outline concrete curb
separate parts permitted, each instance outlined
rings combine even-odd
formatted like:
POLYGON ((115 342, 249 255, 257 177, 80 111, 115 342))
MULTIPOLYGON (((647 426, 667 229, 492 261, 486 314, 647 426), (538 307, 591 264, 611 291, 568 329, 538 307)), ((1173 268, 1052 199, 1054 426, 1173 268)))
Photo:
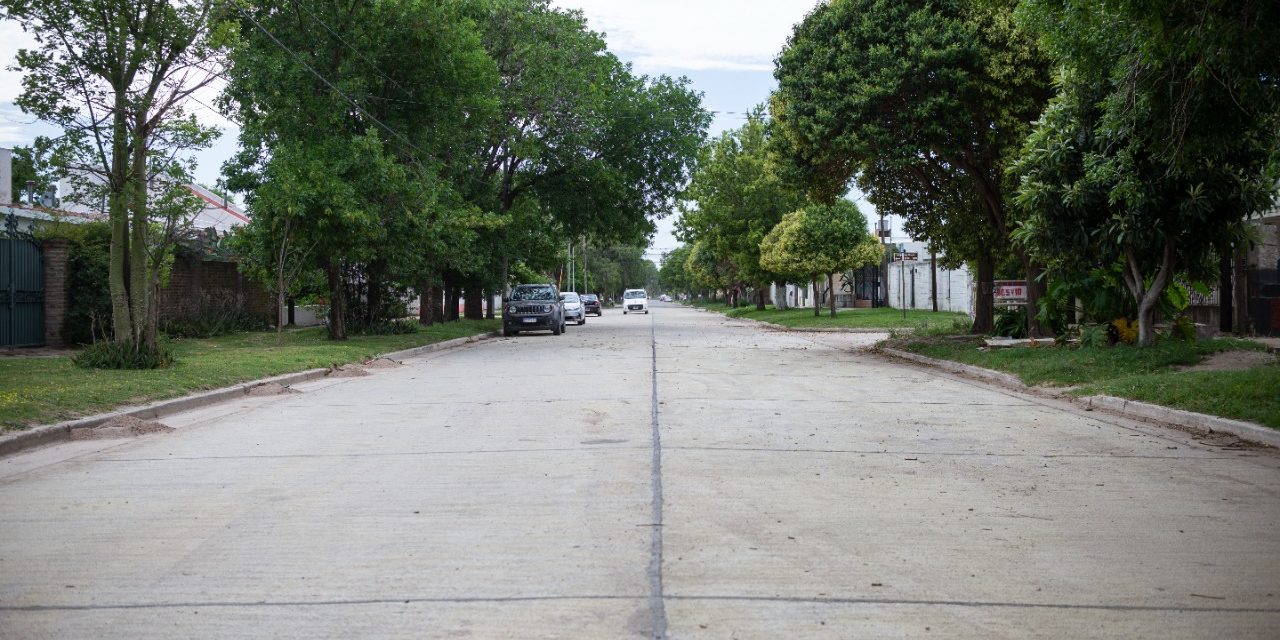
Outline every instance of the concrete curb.
MULTIPOLYGON (((330 369, 318 368, 236 384, 232 386, 172 399, 159 401, 137 407, 128 407, 110 412, 33 428, 7 436, 0 436, 0 457, 9 455, 43 445, 69 440, 74 429, 91 428, 118 417, 129 416, 141 419, 156 419, 182 412, 215 404, 243 396, 252 388, 272 383, 288 386, 325 377, 330 369)), ((409 358, 499 336, 502 332, 489 332, 384 354, 379 357, 397 359, 409 358)))
POLYGON ((1155 420, 1207 431, 1227 433, 1246 441, 1268 445, 1274 447, 1280 447, 1280 430, 1274 429, 1248 422, 1166 407, 1138 401, 1109 396, 1087 396, 1075 400, 1089 408, 1098 407, 1129 416, 1133 416, 1155 420))
MULTIPOLYGON (((1249 442, 1280 448, 1280 430, 1248 422, 1171 408, 1138 401, 1108 396, 1089 396, 1069 399, 1073 403, 1082 405, 1088 410, 1099 408, 1130 418, 1152 420, 1203 431, 1227 433, 1249 442)), ((940 360, 891 348, 881 348, 880 351, 888 355, 952 372, 973 376, 1022 390, 1031 389, 1015 376, 1001 372, 944 360, 940 360)))
POLYGON ((992 370, 950 361, 936 359, 921 355, 890 348, 880 348, 882 352, 895 357, 961 374, 973 376, 1020 389, 1026 389, 1027 385, 1014 375, 992 370))

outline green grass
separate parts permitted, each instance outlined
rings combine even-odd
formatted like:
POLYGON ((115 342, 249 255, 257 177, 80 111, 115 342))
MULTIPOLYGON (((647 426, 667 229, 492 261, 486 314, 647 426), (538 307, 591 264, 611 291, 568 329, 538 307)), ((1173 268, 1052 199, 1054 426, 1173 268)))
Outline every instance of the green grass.
POLYGON ((979 350, 980 340, 976 338, 931 338, 907 337, 892 341, 887 345, 935 358, 955 361, 1014 374, 1028 385, 1073 386, 1072 395, 1111 395, 1181 409, 1246 420, 1280 428, 1280 364, 1230 371, 1178 371, 1177 367, 1196 364, 1213 353, 1236 350, 1261 350, 1262 346, 1253 341, 1225 339, 1194 342, 1165 341, 1146 348, 1122 345, 1090 348, 1051 346, 979 350))
POLYGON ((0 358, 0 426, 11 431, 105 411, 121 406, 149 402, 281 374, 360 361, 375 355, 500 329, 500 321, 464 321, 420 328, 417 333, 379 336, 354 336, 344 342, 328 342, 324 329, 319 327, 285 331, 279 339, 274 332, 241 333, 209 339, 175 340, 176 363, 171 368, 145 371, 89 370, 78 367, 68 358, 0 358))
POLYGON ((791 309, 780 311, 770 306, 763 311, 758 311, 753 304, 732 309, 723 303, 701 303, 695 306, 722 313, 730 317, 751 319, 794 328, 912 329, 953 328, 956 323, 962 323, 966 329, 969 325, 969 317, 964 313, 936 312, 925 310, 903 310, 888 308, 878 308, 838 309, 836 317, 832 318, 827 308, 823 308, 816 318, 812 308, 791 309))

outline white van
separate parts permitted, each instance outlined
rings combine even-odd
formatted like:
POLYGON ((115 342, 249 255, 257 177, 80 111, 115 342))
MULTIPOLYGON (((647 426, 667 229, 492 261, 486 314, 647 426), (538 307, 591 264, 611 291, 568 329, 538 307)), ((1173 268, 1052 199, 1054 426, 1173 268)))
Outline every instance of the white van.
POLYGON ((648 315, 648 301, 646 289, 625 289, 623 296, 623 313, 644 311, 643 312, 648 315))

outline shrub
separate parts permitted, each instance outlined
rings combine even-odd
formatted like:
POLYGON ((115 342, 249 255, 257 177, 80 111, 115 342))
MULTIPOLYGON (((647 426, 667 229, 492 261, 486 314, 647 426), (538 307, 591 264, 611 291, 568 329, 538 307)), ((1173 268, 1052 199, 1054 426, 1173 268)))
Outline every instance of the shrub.
POLYGON ((1080 346, 1083 348, 1095 348, 1109 345, 1110 341, 1108 336, 1107 325, 1086 324, 1079 327, 1080 346))
POLYGON ((418 332, 419 324, 416 320, 405 319, 390 321, 386 320, 369 323, 354 321, 349 323, 347 329, 349 335, 385 335, 410 334, 418 332))
POLYGON ((176 338, 207 338, 239 332, 265 330, 269 324, 260 316, 240 309, 230 308, 206 309, 196 314, 182 318, 165 320, 160 323, 160 330, 168 336, 176 338))
POLYGON ((143 370, 170 367, 174 361, 174 353, 171 345, 167 340, 161 339, 155 349, 147 349, 145 345, 127 342, 99 341, 88 346, 73 358, 73 362, 80 367, 96 369, 120 369, 143 370))
POLYGON ((111 231, 106 222, 92 222, 81 225, 62 224, 52 225, 46 232, 46 238, 64 238, 69 241, 67 257, 67 296, 68 304, 60 332, 67 344, 76 345, 90 344, 98 339, 110 338, 112 308, 109 294, 108 277, 111 231))
POLYGON ((1016 308, 1000 310, 996 316, 993 329, 993 335, 1019 339, 1028 337, 1028 321, 1025 306, 1016 308))

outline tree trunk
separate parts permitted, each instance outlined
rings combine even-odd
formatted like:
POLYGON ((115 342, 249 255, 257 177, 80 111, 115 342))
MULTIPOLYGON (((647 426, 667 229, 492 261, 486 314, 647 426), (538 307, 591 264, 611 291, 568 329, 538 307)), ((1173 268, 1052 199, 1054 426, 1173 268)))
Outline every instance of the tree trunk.
POLYGON ((755 298, 756 298, 756 311, 765 311, 766 307, 766 302, 769 290, 768 286, 757 286, 755 298))
POLYGON ((116 92, 113 122, 110 176, 108 180, 108 203, 111 234, 108 283, 112 307, 112 318, 113 340, 120 342, 132 342, 133 334, 129 298, 129 258, 130 254, 129 217, 129 194, 127 190, 127 177, 129 173, 130 155, 128 144, 126 103, 123 89, 116 92))
POLYGON ((937 277, 936 260, 936 251, 931 248, 930 262, 931 282, 931 290, 932 312, 939 312, 938 299, 937 277))
POLYGON ((774 284, 774 305, 776 310, 783 311, 788 310, 788 302, 786 298, 787 293, 785 281, 778 280, 774 284))
POLYGON ((342 277, 341 268, 337 260, 330 259, 325 266, 330 299, 328 331, 329 339, 335 341, 341 341, 346 339, 345 323, 346 307, 345 284, 342 277))
POLYGON ((465 318, 471 320, 479 320, 483 319, 483 293, 481 288, 477 287, 467 287, 464 291, 464 304, 465 318))
POLYGON ((990 334, 994 328, 994 292, 993 288, 995 263, 994 258, 989 252, 977 258, 978 271, 975 286, 974 309, 975 314, 970 333, 980 335, 990 334))
POLYGON ((1150 286, 1145 285, 1145 275, 1141 271, 1136 253, 1131 248, 1125 251, 1126 263, 1123 275, 1126 283, 1137 304, 1138 312, 1138 346, 1149 346, 1155 343, 1155 316, 1156 304, 1170 280, 1174 264, 1173 240, 1167 238, 1158 271, 1153 275, 1150 286))
POLYGON ((487 288, 484 291, 485 319, 491 320, 495 319, 495 307, 493 300, 495 296, 495 292, 487 288))
POLYGON ((1042 277, 1044 270, 1043 265, 1031 259, 1025 252, 1019 251, 1019 256, 1023 264, 1027 286, 1027 302, 1026 307, 1028 322, 1028 337, 1035 338, 1051 338, 1055 336, 1052 327, 1042 325, 1039 320, 1040 301, 1047 295, 1047 286, 1042 277))
POLYGON ((435 319, 431 309, 433 289, 427 281, 423 281, 418 285, 419 297, 419 316, 418 320, 420 325, 432 325, 435 319))
POLYGON ((442 324, 448 321, 444 311, 444 298, 445 294, 442 286, 431 286, 429 290, 429 300, 431 319, 432 324, 442 324))
POLYGON ((811 288, 810 292, 813 299, 814 317, 819 317, 820 313, 820 300, 818 294, 817 276, 811 276, 811 288))
POLYGON ((835 276, 833 272, 832 274, 828 274, 828 299, 831 319, 836 317, 836 306, 834 290, 835 285, 834 282, 835 276))
POLYGON ((147 153, 144 134, 140 127, 134 131, 133 141, 131 179, 132 191, 130 202, 131 211, 129 253, 129 306, 133 331, 132 342, 145 346, 150 351, 154 351, 157 345, 156 332, 149 326, 150 306, 150 291, 147 264, 147 233, 149 224, 147 182, 147 153))
POLYGON ((460 288, 455 285, 446 284, 444 310, 446 321, 451 322, 455 322, 459 320, 458 300, 460 296, 460 288))
POLYGON ((290 296, 287 300, 287 322, 290 327, 296 326, 296 299, 290 296))
POLYGON ((1224 333, 1230 333, 1234 326, 1233 311, 1234 313, 1233 298, 1232 269, 1232 248, 1228 246, 1220 249, 1219 272, 1220 279, 1218 288, 1219 296, 1219 309, 1220 317, 1219 330, 1224 333))

